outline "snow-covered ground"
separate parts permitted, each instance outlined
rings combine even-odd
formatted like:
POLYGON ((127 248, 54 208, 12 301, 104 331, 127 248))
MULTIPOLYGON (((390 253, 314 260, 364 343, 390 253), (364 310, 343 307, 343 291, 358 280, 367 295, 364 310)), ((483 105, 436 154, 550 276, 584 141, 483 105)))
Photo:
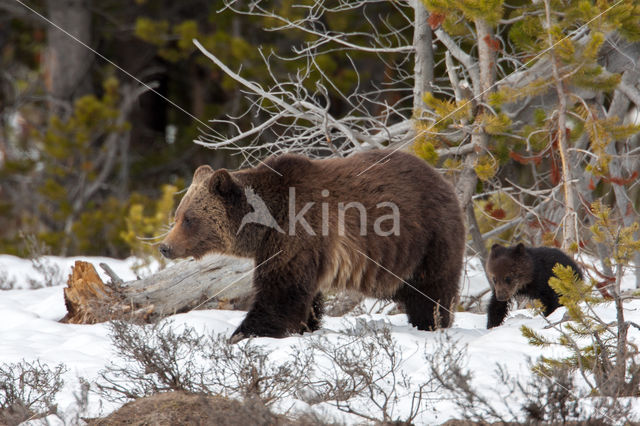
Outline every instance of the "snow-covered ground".
MULTIPOLYGON (((79 388, 79 376, 92 382, 98 374, 115 356, 109 337, 109 329, 106 324, 88 325, 62 324, 58 322, 66 313, 63 297, 63 285, 33 290, 29 290, 29 280, 43 279, 29 261, 6 255, 0 255, 0 280, 11 281, 16 289, 0 292, 0 364, 37 359, 52 366, 63 362, 67 367, 64 389, 57 396, 58 407, 63 411, 72 412, 75 404, 74 394, 79 388)), ((554 331, 544 329, 546 321, 529 310, 513 310, 503 326, 490 330, 485 329, 486 319, 485 314, 457 313, 453 327, 444 331, 467 346, 467 365, 474 373, 474 385, 489 389, 488 397, 499 401, 501 397, 496 385, 495 371, 498 364, 504 365, 511 376, 526 380, 530 375, 528 360, 538 358, 544 351, 529 345, 519 330, 520 325, 526 325, 544 334, 550 334, 554 331)), ((326 317, 322 329, 314 334, 337 339, 342 331, 360 321, 373 324, 386 323, 391 329, 393 337, 402 351, 402 368, 416 385, 427 380, 430 370, 425 360, 425 350, 434 350, 440 339, 438 333, 418 331, 408 324, 405 314, 388 315, 381 312, 341 317, 326 317)), ((191 312, 170 317, 175 326, 188 325, 204 334, 223 333, 230 335, 243 318, 244 312, 211 310, 191 312)), ((416 424, 438 424, 460 415, 450 400, 438 399, 426 402, 425 409, 415 421, 416 424)), ((283 339, 255 338, 254 343, 266 346, 274 357, 286 355, 288 348, 305 344, 313 335, 306 334, 283 339)), ((462 295, 475 295, 488 286, 477 259, 470 259, 467 264, 462 295)), ((130 268, 134 259, 122 260, 86 257, 81 259, 95 264, 106 262, 124 280, 136 278, 130 268)), ((88 416, 106 415, 118 406, 100 399, 97 394, 91 393, 88 416)), ((58 266, 64 282, 76 258, 47 257, 47 262, 58 266)), ((327 404, 323 404, 318 410, 340 421, 351 422, 358 419, 350 418, 327 404)), ((626 304, 628 319, 640 324, 640 301, 636 300, 626 304)), ((599 307, 604 317, 615 317, 614 306, 599 307)), ((561 308, 555 311, 548 319, 554 321, 561 319, 565 310, 561 308)), ((637 329, 631 329, 631 339, 638 343, 640 334, 637 329)), ((410 400, 398 403, 398 411, 410 407, 410 400)), ((365 306, 371 308, 375 302, 367 299, 365 306)), ((553 353, 553 349, 544 349, 546 355, 553 353)), ((304 407, 303 402, 290 401, 304 407)))

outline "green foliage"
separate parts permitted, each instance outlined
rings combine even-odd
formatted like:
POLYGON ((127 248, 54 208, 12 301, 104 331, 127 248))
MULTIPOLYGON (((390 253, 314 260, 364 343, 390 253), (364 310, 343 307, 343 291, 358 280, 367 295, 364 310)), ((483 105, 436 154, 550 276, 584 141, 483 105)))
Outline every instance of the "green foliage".
POLYGON ((496 115, 492 114, 482 113, 476 117, 476 123, 482 125, 486 133, 490 135, 496 135, 507 132, 510 130, 512 123, 510 118, 506 114, 500 113, 496 115))
MULTIPOLYGON (((497 40, 507 36, 510 42, 502 42, 495 46, 497 58, 515 56, 529 68, 551 61, 555 62, 568 99, 567 114, 570 128, 562 129, 568 136, 570 148, 585 135, 589 137, 589 148, 597 160, 583 169, 599 177, 608 177, 611 157, 604 149, 614 140, 622 140, 640 131, 640 127, 620 124, 617 118, 605 118, 585 102, 580 101, 581 95, 575 88, 585 89, 610 96, 620 83, 620 75, 607 72, 598 60, 607 35, 616 30, 633 40, 640 29, 639 21, 631 22, 626 15, 640 7, 638 1, 624 1, 612 8, 611 2, 572 0, 560 3, 551 1, 550 25, 546 21, 545 2, 519 2, 504 9, 502 1, 483 2, 476 0, 423 0, 423 4, 432 14, 429 23, 433 26, 441 26, 475 62, 478 43, 492 43, 488 40, 478 40, 472 30, 481 19, 493 28, 497 40), (582 25, 588 25, 589 31, 575 38, 575 30, 582 25), (499 22, 503 17, 516 21, 505 26, 499 22)), ((534 112, 532 122, 512 122, 511 118, 501 111, 504 106, 518 104, 555 90, 555 81, 547 73, 543 76, 527 75, 525 85, 502 84, 486 95, 490 107, 484 107, 480 104, 463 108, 453 100, 452 96, 425 94, 424 101, 435 116, 435 120, 423 125, 421 135, 416 141, 414 151, 434 162, 431 146, 438 148, 456 146, 467 143, 470 134, 481 132, 489 136, 487 151, 473 164, 479 179, 485 181, 500 173, 499 167, 505 165, 511 159, 523 166, 535 168, 530 177, 535 179, 542 175, 550 176, 551 185, 557 185, 562 178, 558 157, 558 115, 553 105, 534 112), (487 154, 497 162, 487 161, 487 154)), ((519 182, 525 186, 540 182, 519 182)))
POLYGON ((521 332, 531 345, 542 347, 558 346, 566 349, 570 355, 556 358, 541 357, 533 370, 545 376, 555 369, 579 370, 593 393, 609 396, 631 395, 637 393, 637 384, 640 379, 640 370, 634 344, 628 341, 626 331, 629 325, 624 319, 623 299, 621 298, 620 285, 624 269, 629 266, 633 254, 640 250, 640 241, 634 240, 633 234, 638 230, 638 226, 622 227, 616 224, 611 215, 611 210, 600 201, 592 203, 592 212, 595 218, 595 223, 591 228, 595 241, 603 245, 611 256, 602 260, 616 271, 615 281, 606 286, 593 280, 587 283, 580 279, 572 268, 558 264, 553 268, 554 276, 549 281, 549 285, 559 296, 560 303, 566 308, 569 321, 553 325, 559 336, 551 339, 523 325, 521 332), (617 316, 615 321, 604 320, 595 308, 599 305, 612 303, 616 305, 617 316))
POLYGON ((177 191, 177 187, 172 185, 163 185, 161 197, 153 203, 137 202, 132 203, 125 218, 126 230, 120 232, 120 237, 130 248, 134 256, 138 258, 132 269, 137 272, 149 266, 154 258, 163 268, 167 263, 165 258, 161 256, 157 248, 157 244, 163 236, 172 220, 172 216, 175 206, 174 197, 177 191))
POLYGON ((599 336, 605 331, 594 317, 593 306, 605 302, 604 298, 594 296, 595 283, 587 283, 580 279, 571 267, 556 264, 553 270, 555 276, 549 280, 549 284, 559 295, 559 300, 566 308, 571 322, 557 326, 563 331, 557 339, 551 339, 538 333, 526 326, 521 326, 521 332, 531 345, 542 347, 557 346, 562 346, 569 349, 571 355, 557 359, 541 357, 533 370, 543 375, 555 368, 563 367, 571 370, 578 369, 593 371, 597 363, 597 347, 592 343, 585 345, 579 342, 596 333, 602 343, 611 344, 610 336, 599 336))
POLYGON ((471 118, 471 103, 467 100, 463 100, 459 102, 438 99, 432 93, 426 92, 423 97, 423 100, 427 106, 434 110, 440 118, 438 125, 440 127, 444 127, 450 123, 459 120, 471 118))
POLYGON ((484 20, 491 24, 496 24, 503 14, 503 0, 491 0, 487 1, 479 0, 455 0, 451 1, 441 0, 422 0, 428 10, 450 16, 452 12, 456 12, 460 13, 467 19, 471 21, 480 20, 484 20))
POLYGON ((492 156, 486 155, 482 155, 477 157, 474 165, 474 169, 478 178, 482 181, 486 181, 494 177, 497 171, 497 161, 492 156))
MULTIPOLYGON (((239 128, 249 128, 265 117, 240 114, 248 103, 240 93, 238 85, 194 49, 191 40, 197 38, 231 68, 265 88, 274 80, 287 81, 290 76, 306 76, 302 85, 315 94, 319 83, 327 87, 329 112, 338 117, 346 113, 358 115, 337 92, 349 96, 356 87, 365 92, 375 87, 384 89, 369 111, 375 115, 411 84, 412 53, 387 53, 377 56, 361 52, 347 52, 341 44, 329 42, 321 46, 311 62, 305 58, 279 59, 317 39, 313 34, 293 28, 282 31, 264 31, 283 25, 282 19, 234 13, 220 1, 189 0, 168 5, 146 0, 125 3, 103 2, 92 7, 92 36, 105 54, 118 63, 131 65, 144 76, 161 83, 160 91, 177 104, 204 120, 234 115, 239 128), (261 54, 270 59, 270 75, 265 66, 261 54), (139 56, 140 39, 148 44, 139 56), (334 84, 327 84, 325 74, 334 84)), ((69 112, 49 118, 47 102, 35 101, 37 114, 29 114, 26 107, 18 107, 32 133, 14 145, 26 155, 19 161, 10 158, 0 165, 0 186, 13 186, 9 178, 23 175, 35 182, 33 210, 20 211, 10 202, 0 199, 0 229, 27 228, 47 241, 55 252, 124 255, 128 249, 122 238, 131 202, 127 200, 135 190, 149 194, 178 175, 187 175, 197 163, 209 162, 222 154, 193 149, 192 140, 198 136, 197 123, 168 105, 148 107, 151 94, 145 94, 134 113, 132 139, 126 142, 127 161, 119 161, 93 198, 78 201, 77 193, 98 179, 108 146, 104 141, 111 135, 125 135, 132 127, 118 119, 120 89, 115 78, 109 78, 101 88, 97 82, 113 73, 99 60, 88 69, 93 85, 88 89, 95 94, 75 100, 69 112), (175 141, 168 141, 162 131, 169 126, 177 128, 175 141)), ((481 43, 488 43, 496 54, 497 79, 549 61, 548 30, 554 42, 563 40, 550 51, 558 60, 563 85, 569 93, 570 146, 589 137, 587 150, 599 159, 585 170, 608 179, 610 157, 605 150, 606 145, 638 132, 640 128, 602 117, 602 110, 580 101, 576 87, 598 92, 597 103, 608 104, 621 76, 607 73, 597 61, 606 36, 616 32, 628 40, 640 40, 639 1, 624 0, 611 9, 612 2, 576 0, 552 1, 552 25, 546 26, 543 2, 488 0, 423 0, 433 17, 429 25, 439 25, 475 63, 481 43), (493 28, 495 40, 477 40, 477 22, 483 21, 493 28), (579 38, 573 37, 577 27, 593 20, 579 38), (512 24, 500 20, 524 18, 512 24)), ((442 47, 435 54, 434 95, 425 95, 427 110, 415 115, 425 119, 415 124, 417 136, 413 149, 421 158, 456 172, 469 165, 462 154, 439 157, 438 152, 465 145, 477 133, 488 134, 488 146, 476 147, 474 167, 481 181, 477 188, 485 188, 507 176, 517 177, 519 185, 532 187, 534 178, 540 190, 558 182, 548 178, 556 154, 557 116, 550 102, 530 116, 525 105, 533 98, 554 89, 548 75, 521 87, 506 83, 489 95, 489 102, 473 100, 467 90, 457 102, 446 82, 442 47), (524 115, 513 116, 513 104, 523 103, 524 115)), ((46 32, 22 19, 8 19, 8 42, 1 52, 0 63, 10 74, 15 64, 26 65, 26 72, 6 78, 0 93, 8 113, 12 96, 21 101, 39 97, 51 88, 42 59, 46 43, 46 32)), ((412 6, 405 2, 365 2, 367 20, 348 11, 326 13, 315 22, 336 35, 345 30, 353 34, 341 40, 368 47, 373 26, 381 38, 391 26, 400 30, 378 42, 389 48, 411 45, 412 6)), ((286 1, 268 3, 269 11, 294 21, 318 10, 316 1, 286 1)), ((10 231, 0 233, 1 251, 20 253, 20 239, 10 231)), ((376 117, 392 125, 411 109, 411 100, 402 93, 396 116, 376 117)), ((469 81, 469 70, 453 55, 454 68, 460 78, 469 81)), ((268 7, 266 3, 234 2, 240 8, 268 7)), ((604 178, 595 183, 601 192, 610 187, 604 178)), ((2 145, 11 138, 1 133, 2 145)), ((224 134, 228 127, 214 129, 224 134)))
POLYGON ((580 306, 582 302, 598 303, 603 300, 591 296, 593 289, 593 284, 588 284, 579 278, 575 271, 571 267, 558 264, 556 264, 553 269, 555 276, 550 278, 549 283, 550 287, 559 295, 559 300, 562 305, 566 307, 570 317, 576 319, 581 318, 585 315, 580 306))
POLYGON ((611 266, 616 264, 625 266, 629 265, 635 252, 640 251, 640 240, 635 240, 634 237, 640 226, 635 222, 626 227, 617 226, 611 215, 611 209, 599 200, 592 204, 592 212, 598 221, 590 228, 596 242, 612 248, 611 253, 611 258, 604 260, 611 266))
POLYGON ((437 151, 434 146, 433 143, 425 139, 424 139, 419 143, 414 143, 413 148, 416 155, 425 160, 433 166, 437 165, 439 157, 437 151))
MULTIPOLYGON (((39 236, 57 252, 77 252, 81 250, 86 254, 105 254, 99 247, 111 246, 116 250, 122 249, 122 242, 110 239, 117 235, 117 231, 110 230, 111 226, 117 228, 123 224, 117 211, 123 209, 122 204, 113 199, 102 205, 102 201, 99 197, 83 200, 83 191, 97 179, 104 164, 106 154, 110 147, 103 143, 108 135, 125 133, 129 128, 129 123, 119 121, 119 86, 116 78, 108 78, 103 84, 103 95, 99 97, 92 95, 83 96, 75 101, 70 115, 64 118, 53 114, 44 133, 34 135, 40 139, 44 169, 42 183, 39 189, 42 201, 39 206, 40 215, 46 218, 46 222, 58 225, 39 232, 39 236), (113 220, 103 228, 92 228, 106 219, 113 220), (71 238, 70 232, 74 233, 79 238, 71 238), (104 210, 107 206, 116 212, 104 210)), ((116 255, 117 251, 107 252, 116 255)))
MULTIPOLYGON (((512 25, 509 31, 509 39, 519 51, 531 52, 538 51, 545 47, 537 35, 542 33, 544 28, 541 19, 533 15, 530 15, 512 25)), ((526 13, 530 13, 537 8, 535 4, 528 4, 523 7, 515 11, 514 16, 521 16, 526 13)))
MULTIPOLYGON (((368 77, 366 71, 359 75, 352 69, 351 60, 358 61, 362 55, 357 52, 347 57, 338 51, 319 52, 314 58, 313 64, 305 63, 304 59, 285 61, 272 61, 268 70, 261 54, 268 56, 273 53, 284 56, 291 55, 291 46, 300 46, 314 39, 309 33, 292 28, 286 31, 268 31, 283 26, 282 20, 266 16, 239 15, 232 12, 221 0, 197 5, 207 10, 199 14, 191 14, 192 19, 183 19, 179 16, 167 16, 156 11, 155 15, 159 15, 165 18, 137 17, 135 24, 135 35, 156 48, 159 56, 191 74, 195 68, 211 71, 216 83, 226 92, 238 90, 239 86, 235 80, 223 73, 207 58, 200 54, 194 55, 196 49, 191 40, 197 39, 208 51, 212 52, 231 69, 240 70, 243 76, 260 84, 270 83, 272 75, 280 80, 290 75, 309 73, 302 83, 311 92, 316 91, 319 81, 326 86, 330 95, 337 95, 336 89, 347 93, 368 77), (325 75, 331 78, 331 84, 327 83, 325 75)), ((301 5, 314 6, 310 0, 279 2, 269 7, 275 15, 294 20, 303 18, 308 12, 301 5)), ((367 21, 354 21, 350 15, 345 13, 332 13, 324 25, 334 31, 356 31, 360 26, 366 34, 367 21)), ((397 18, 391 14, 381 11, 381 15, 393 22, 397 18)), ((229 112, 223 109, 215 112, 209 116, 216 116, 229 112)), ((371 6, 386 9, 384 5, 371 6)), ((394 39, 390 42, 398 44, 399 40, 394 39)), ((243 7, 237 3, 235 7, 243 7)))
POLYGON ((72 226, 72 231, 74 238, 75 250, 79 253, 98 256, 110 253, 124 255, 129 251, 129 247, 125 241, 121 238, 121 234, 126 228, 125 218, 129 202, 123 202, 111 195, 98 206, 92 205, 85 211, 81 213, 78 219, 72 226))
MULTIPOLYGON (((453 145, 452 141, 447 139, 446 134, 452 127, 457 126, 457 122, 464 121, 472 119, 471 102, 467 100, 463 100, 459 102, 451 100, 444 100, 436 97, 432 94, 428 92, 423 95, 423 101, 431 110, 435 111, 439 119, 436 123, 414 121, 414 126, 416 133, 416 137, 412 146, 413 151, 420 157, 432 164, 436 165, 438 161, 437 149, 442 148, 447 148, 453 145)), ((485 175, 494 175, 487 167, 485 175)), ((483 170, 486 164, 479 164, 479 168, 483 170)))
POLYGON ((145 17, 139 17, 135 24, 135 35, 149 43, 158 46, 163 46, 167 40, 166 34, 169 30, 170 26, 168 21, 164 20, 160 21, 154 21, 145 17))
POLYGON ((605 150, 608 144, 615 140, 626 138, 640 131, 640 126, 636 125, 618 125, 619 117, 600 118, 597 111, 581 106, 576 108, 576 112, 584 121, 584 129, 589 136, 592 144, 591 149, 593 153, 597 155, 598 160, 592 167, 590 164, 587 170, 597 176, 606 176, 609 172, 610 155, 605 150))
POLYGON ((545 347, 549 346, 554 343, 541 334, 536 332, 529 327, 523 325, 520 329, 523 336, 527 339, 529 344, 534 346, 541 347, 545 347))
POLYGON ((549 89, 549 83, 548 79, 540 78, 521 88, 515 89, 505 85, 500 87, 497 91, 490 94, 489 99, 492 105, 499 106, 505 103, 512 103, 520 101, 526 98, 537 96, 545 92, 549 89))
MULTIPOLYGON (((44 135, 45 153, 57 159, 66 159, 72 150, 80 150, 85 155, 90 148, 89 144, 106 133, 117 131, 122 131, 126 129, 125 125, 116 125, 115 120, 119 114, 117 102, 118 98, 118 82, 113 78, 106 80, 103 86, 105 92, 101 99, 93 95, 84 96, 75 101, 72 115, 66 119, 62 119, 57 116, 52 116, 49 127, 44 135)), ((86 169, 92 165, 83 164, 86 169)))
MULTIPOLYGON (((412 148, 417 155, 434 165, 438 162, 437 148, 447 148, 452 145, 445 135, 449 128, 457 122, 471 119, 471 102, 467 100, 457 102, 450 100, 442 100, 428 92, 423 95, 423 102, 441 118, 435 123, 423 122, 416 120, 414 124, 416 135, 412 148)), ((485 166, 481 163, 480 168, 485 166)))

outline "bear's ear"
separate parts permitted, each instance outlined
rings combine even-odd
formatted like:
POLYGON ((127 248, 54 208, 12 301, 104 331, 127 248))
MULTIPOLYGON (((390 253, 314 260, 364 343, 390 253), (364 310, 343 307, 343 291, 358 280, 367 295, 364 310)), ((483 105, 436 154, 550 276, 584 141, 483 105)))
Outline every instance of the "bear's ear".
POLYGON ((205 178, 209 176, 213 173, 213 169, 208 165, 202 165, 197 168, 194 174, 193 178, 193 182, 200 182, 204 181, 205 178))
POLYGON ((209 190, 211 194, 217 194, 225 196, 233 194, 239 191, 240 187, 226 169, 220 169, 213 173, 209 180, 209 190))
POLYGON ((523 243, 519 243, 515 248, 514 252, 518 255, 522 255, 526 253, 525 245, 523 243))

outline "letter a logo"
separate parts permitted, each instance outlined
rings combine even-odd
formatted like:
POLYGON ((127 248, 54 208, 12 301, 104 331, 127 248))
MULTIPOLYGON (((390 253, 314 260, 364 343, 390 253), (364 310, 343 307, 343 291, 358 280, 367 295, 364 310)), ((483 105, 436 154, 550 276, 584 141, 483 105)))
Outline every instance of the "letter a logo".
POLYGON ((260 196, 255 193, 252 188, 246 187, 244 191, 248 204, 252 207, 254 211, 246 214, 242 220, 236 235, 238 235, 242 229, 246 224, 253 223, 263 225, 275 229, 280 233, 284 233, 276 221, 271 214, 267 206, 260 196))

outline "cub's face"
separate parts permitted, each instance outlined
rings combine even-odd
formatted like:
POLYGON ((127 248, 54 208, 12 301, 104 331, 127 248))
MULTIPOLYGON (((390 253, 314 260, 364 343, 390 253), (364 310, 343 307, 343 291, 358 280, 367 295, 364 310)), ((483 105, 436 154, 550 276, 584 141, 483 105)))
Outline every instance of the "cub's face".
POLYGON ((523 244, 508 248, 495 244, 492 248, 486 266, 487 273, 492 282, 497 301, 508 301, 520 290, 532 281, 533 267, 532 261, 523 244))
POLYGON ((175 222, 172 228, 160 245, 159 249, 164 257, 173 259, 192 256, 198 259, 211 252, 230 254, 233 248, 235 237, 234 221, 230 219, 230 203, 236 195, 240 193, 240 187, 226 170, 222 169, 214 172, 209 166, 200 166, 194 174, 193 181, 178 207, 175 214, 175 222))

